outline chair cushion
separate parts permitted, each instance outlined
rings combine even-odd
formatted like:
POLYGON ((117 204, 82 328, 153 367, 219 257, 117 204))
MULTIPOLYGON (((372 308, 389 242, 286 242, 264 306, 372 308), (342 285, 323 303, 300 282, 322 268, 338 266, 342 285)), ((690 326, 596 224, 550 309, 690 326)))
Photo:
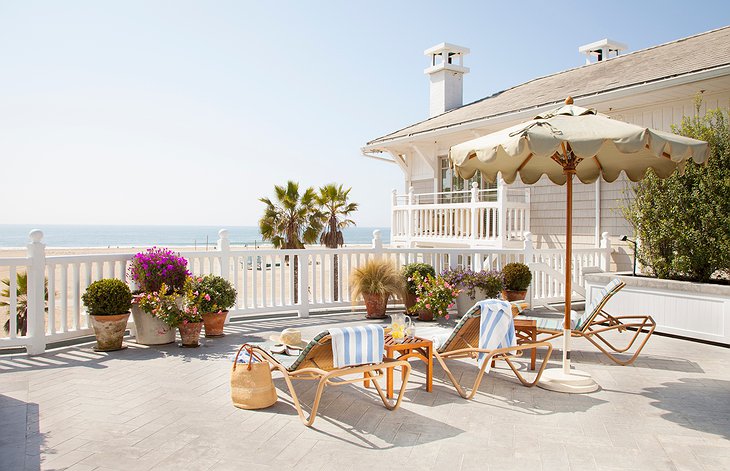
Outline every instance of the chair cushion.
MULTIPOLYGON (((535 320, 537 328, 542 330, 561 331, 563 330, 564 320, 564 312, 563 312, 543 308, 539 309, 528 309, 523 311, 516 319, 535 320)), ((576 324, 581 316, 576 312, 571 310, 571 330, 576 328, 576 324)))
POLYGON ((329 335, 329 331, 323 331, 316 335, 303 349, 298 356, 280 354, 271 352, 270 346, 271 347, 276 344, 272 341, 268 341, 258 344, 258 346, 267 351, 275 360, 289 371, 295 371, 304 360, 311 349, 323 338, 329 335))
POLYGON ((594 312, 604 304, 604 301, 606 301, 625 285, 618 279, 614 279, 607 284, 604 288, 600 289, 598 295, 594 297, 590 303, 587 303, 584 313, 577 319, 575 324, 574 329, 578 330, 585 326, 585 323, 594 316, 598 312, 594 312))

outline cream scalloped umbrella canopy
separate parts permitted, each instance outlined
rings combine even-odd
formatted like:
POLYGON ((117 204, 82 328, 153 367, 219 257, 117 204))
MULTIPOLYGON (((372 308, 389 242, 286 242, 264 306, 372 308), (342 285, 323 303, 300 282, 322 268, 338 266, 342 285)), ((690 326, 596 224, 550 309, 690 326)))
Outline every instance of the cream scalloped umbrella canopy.
POLYGON ((499 173, 507 183, 515 182, 518 173, 523 183, 534 184, 544 175, 558 185, 566 184, 566 253, 565 302, 563 345, 563 370, 546 370, 540 386, 562 392, 591 392, 599 386, 585 373, 570 370, 569 341, 571 336, 572 252, 572 182, 574 174, 582 183, 593 183, 600 177, 609 182, 615 181, 623 171, 634 182, 641 180, 651 168, 659 178, 667 178, 677 169, 682 170, 690 158, 698 164, 704 163, 709 155, 709 146, 705 142, 616 120, 592 110, 573 105, 572 97, 567 97, 564 106, 537 116, 531 120, 503 130, 453 146, 450 150, 449 156, 457 174, 468 180, 478 170, 493 183, 499 173))
POLYGON ((563 166, 554 160, 563 158, 562 144, 579 160, 575 167, 575 174, 582 183, 592 183, 600 177, 609 182, 615 181, 623 170, 633 182, 641 180, 649 167, 661 178, 666 178, 678 168, 682 169, 690 157, 697 163, 702 163, 708 158, 708 146, 705 142, 616 120, 594 111, 570 104, 566 104, 558 109, 538 116, 534 119, 488 135, 453 146, 450 151, 451 161, 460 177, 469 179, 479 169, 488 180, 495 182, 498 171, 507 183, 514 182, 518 173, 523 183, 534 184, 544 175, 556 184, 562 185, 567 181, 563 166))

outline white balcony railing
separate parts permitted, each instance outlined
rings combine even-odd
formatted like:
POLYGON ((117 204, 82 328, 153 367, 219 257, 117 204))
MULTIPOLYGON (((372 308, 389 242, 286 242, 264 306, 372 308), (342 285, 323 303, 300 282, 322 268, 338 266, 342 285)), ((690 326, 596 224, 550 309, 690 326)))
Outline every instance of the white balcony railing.
MULTIPOLYGON (((227 231, 222 230, 215 251, 184 251, 180 253, 188 260, 188 269, 196 275, 211 273, 227 278, 235 287, 238 294, 235 306, 230 310, 231 316, 293 312, 305 318, 313 310, 332 308, 349 309, 357 300, 351 298, 348 274, 371 258, 382 257, 390 259, 399 267, 407 263, 420 262, 431 264, 438 273, 448 267, 460 266, 473 269, 501 269, 507 262, 526 262, 534 272, 530 294, 531 302, 536 305, 559 301, 563 298, 565 257, 561 249, 535 250, 529 232, 520 248, 406 248, 384 247, 377 230, 371 246, 332 249, 312 248, 301 250, 254 250, 230 247, 227 231)), ((117 278, 128 282, 127 269, 133 256, 129 254, 97 254, 46 256, 41 231, 33 231, 26 257, 0 258, 0 273, 9 275, 9 299, 1 299, 9 305, 0 314, 10 317, 10 329, 6 334, 0 327, 0 348, 23 347, 31 354, 43 353, 48 343, 93 335, 81 297, 90 283, 102 278, 117 278), (22 272, 28 273, 27 332, 18 332, 15 313, 18 305, 16 275, 22 272), (48 300, 44 302, 44 279, 47 279, 48 300)), ((584 296, 583 273, 588 266, 608 270, 611 250, 608 235, 604 234, 601 248, 575 249, 573 259, 573 287, 576 297, 584 296)))
POLYGON ((509 189, 501 185, 499 189, 479 190, 474 182, 472 189, 468 191, 414 194, 412 187, 408 195, 398 195, 394 190, 392 202, 391 234, 392 242, 401 245, 411 246, 419 242, 435 242, 474 246, 487 246, 500 248, 519 245, 530 230, 530 198, 529 189, 519 190, 509 189))

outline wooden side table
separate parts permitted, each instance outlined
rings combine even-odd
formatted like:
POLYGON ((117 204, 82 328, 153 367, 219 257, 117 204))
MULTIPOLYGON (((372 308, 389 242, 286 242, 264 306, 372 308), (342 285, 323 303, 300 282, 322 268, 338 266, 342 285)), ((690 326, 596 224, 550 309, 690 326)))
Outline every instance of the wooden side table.
MULTIPOLYGON (((518 315, 514 320, 515 334, 517 338, 517 343, 519 344, 536 342, 537 336, 537 331, 536 320, 522 319, 521 320, 518 315)), ((531 349, 531 360, 530 362, 531 370, 535 370, 536 366, 536 349, 531 349)))
MULTIPOLYGON (((427 367, 426 376, 426 388, 427 392, 432 392, 433 364, 433 342, 429 340, 417 337, 406 337, 402 343, 396 343, 390 334, 385 334, 385 357, 389 359, 407 360, 410 358, 416 358, 426 363, 427 367)), ((387 389, 387 398, 393 398, 393 368, 388 368, 386 373, 387 389)), ((369 381, 364 382, 365 387, 370 387, 369 381)), ((404 375, 402 371, 402 380, 404 375)))

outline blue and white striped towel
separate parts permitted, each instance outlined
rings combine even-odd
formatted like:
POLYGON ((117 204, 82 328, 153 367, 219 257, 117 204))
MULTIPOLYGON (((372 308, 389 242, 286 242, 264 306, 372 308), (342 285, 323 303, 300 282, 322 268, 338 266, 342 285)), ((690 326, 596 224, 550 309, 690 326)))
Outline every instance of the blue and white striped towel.
MULTIPOLYGON (((512 312, 510 303, 504 301, 491 299, 478 302, 481 311, 480 318, 480 324, 479 349, 492 350, 516 345, 516 339, 512 312)), ((479 353, 478 358, 478 362, 482 362, 487 355, 486 353, 479 353)), ((488 373, 491 366, 491 361, 484 371, 488 373)))
POLYGON ((378 325, 366 325, 341 328, 330 328, 331 341, 333 354, 333 363, 335 368, 373 363, 379 363, 383 361, 384 351, 384 330, 382 326, 378 325))

